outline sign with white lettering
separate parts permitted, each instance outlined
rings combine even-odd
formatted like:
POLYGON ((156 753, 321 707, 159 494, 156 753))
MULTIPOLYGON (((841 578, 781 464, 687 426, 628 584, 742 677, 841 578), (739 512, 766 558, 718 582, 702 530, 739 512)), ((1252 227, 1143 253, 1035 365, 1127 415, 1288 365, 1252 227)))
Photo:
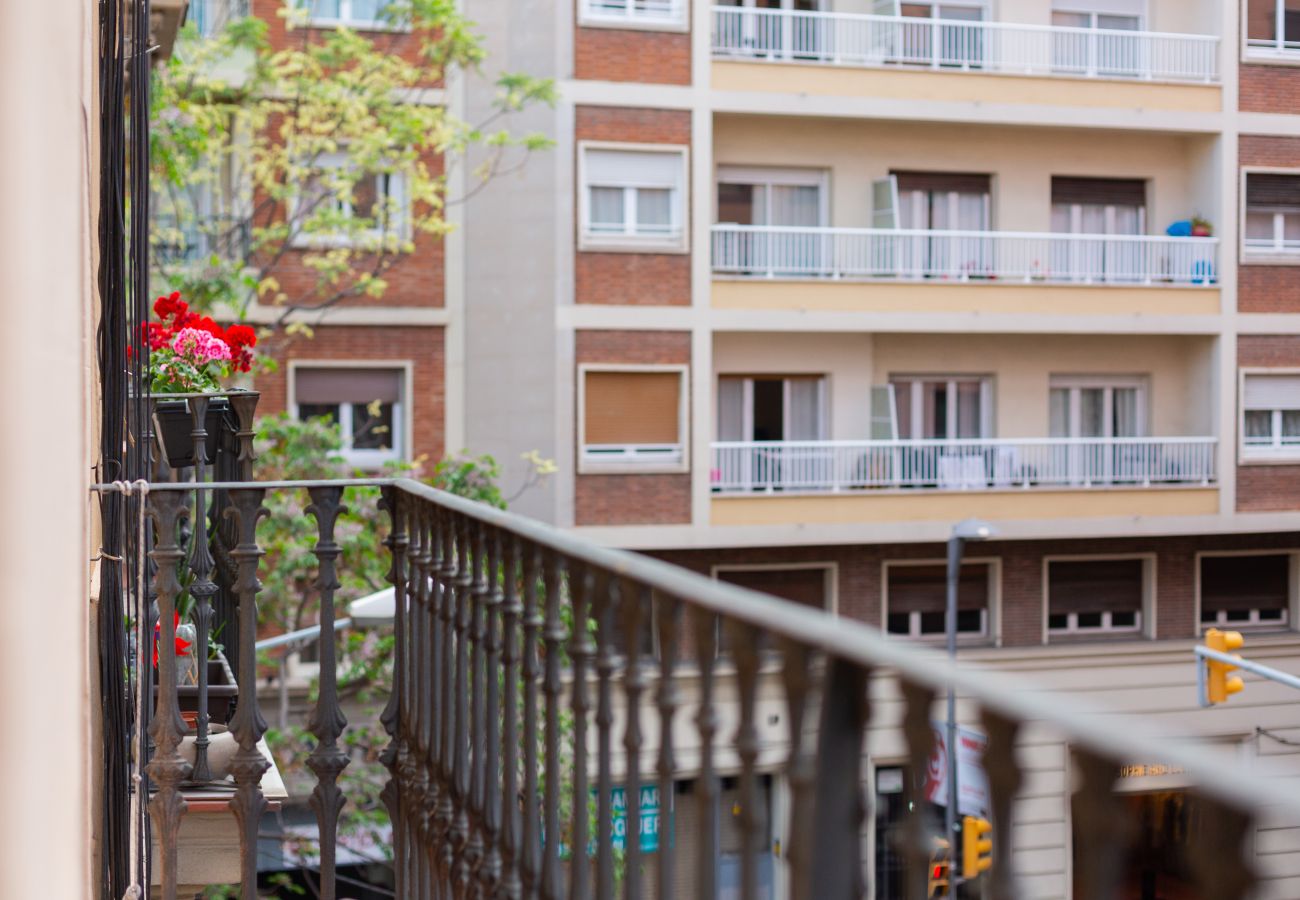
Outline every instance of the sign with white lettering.
MULTIPOLYGON (((642 785, 639 792, 639 848, 642 853, 653 853, 658 851, 661 819, 660 792, 658 786, 642 785)), ((628 823, 626 788, 613 786, 611 793, 613 847, 617 849, 626 849, 628 823)))
MULTIPOLYGON (((982 758, 987 746, 987 738, 977 732, 959 728, 957 734, 958 814, 987 818, 989 814, 989 790, 987 777, 982 765, 982 758)), ((934 722, 933 727, 935 745, 929 761, 924 790, 927 800, 946 808, 948 795, 946 737, 946 726, 934 722)))

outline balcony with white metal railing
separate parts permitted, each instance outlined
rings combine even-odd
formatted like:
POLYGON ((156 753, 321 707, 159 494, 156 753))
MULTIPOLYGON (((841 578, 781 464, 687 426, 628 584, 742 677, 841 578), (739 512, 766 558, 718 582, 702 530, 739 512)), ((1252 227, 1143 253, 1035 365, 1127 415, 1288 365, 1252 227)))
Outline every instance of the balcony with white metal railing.
POLYGON ((1219 82, 1218 53, 1219 37, 1210 35, 1080 28, 996 22, 731 7, 714 7, 712 45, 715 58, 859 67, 886 67, 1054 77, 1213 84, 1219 82))
POLYGON ((1217 238, 1025 232, 761 226, 721 224, 713 226, 712 262, 714 275, 759 279, 874 280, 922 279, 955 281, 990 280, 1076 284, 1211 286, 1217 282, 1217 238))
POLYGON ((1159 485, 1207 487, 1217 481, 1216 454, 1217 439, 1210 437, 1114 437, 1110 438, 1042 438, 926 440, 721 442, 712 443, 712 490, 718 493, 787 492, 815 493, 895 489, 942 491, 1062 489, 1146 488, 1159 485))

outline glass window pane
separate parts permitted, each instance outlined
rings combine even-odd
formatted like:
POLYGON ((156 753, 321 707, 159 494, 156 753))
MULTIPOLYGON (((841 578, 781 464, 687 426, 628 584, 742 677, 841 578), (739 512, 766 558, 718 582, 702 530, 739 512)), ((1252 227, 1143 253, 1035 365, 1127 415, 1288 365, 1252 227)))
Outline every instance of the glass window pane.
POLYGON ((1282 439, 1284 443, 1293 444, 1300 443, 1300 410, 1284 410, 1282 413, 1282 439))
POLYGON ((890 613, 887 618, 887 628, 890 634, 908 635, 910 631, 910 615, 907 613, 890 613))
POLYGON ((1138 437, 1138 392, 1136 388, 1115 388, 1113 394, 1113 432, 1115 437, 1138 437))
POLYGON ((944 612, 922 612, 919 617, 920 619, 920 632, 923 634, 940 634, 946 632, 946 616, 944 612))
POLYGON ((1117 15, 1097 15, 1097 27, 1101 29, 1129 31, 1139 31, 1139 20, 1137 16, 1117 15))
POLYGON ((1081 612, 1077 614, 1077 624, 1079 628, 1100 628, 1102 624, 1102 612, 1081 612))
POLYGON ((590 191, 590 222, 592 231, 611 232, 624 232, 624 188, 592 187, 590 191))
POLYGON ((945 439, 949 438, 947 426, 947 381, 940 382, 924 382, 920 386, 923 392, 923 417, 921 438, 934 439, 945 439))
POLYGON ((1105 431, 1104 410, 1104 396, 1105 390, 1100 388, 1086 388, 1080 390, 1080 437, 1095 437, 1104 436, 1105 431))
POLYGON ((1244 414, 1245 443, 1270 443, 1272 436, 1272 412, 1264 410, 1247 410, 1244 414))
POLYGON ((352 404, 352 448, 357 449, 391 449, 393 445, 393 405, 386 403, 370 404, 352 404))
POLYGON ((1065 388, 1052 388, 1049 395, 1049 437, 1069 437, 1069 390, 1065 388))
POLYGON ((899 438, 904 440, 916 437, 913 431, 912 410, 912 395, 913 383, 906 381, 893 381, 897 419, 898 433, 899 438))
POLYGON ((1091 18, 1089 14, 1071 12, 1053 11, 1052 16, 1052 25, 1058 27, 1083 28, 1091 27, 1091 18))
POLYGON ((339 420, 339 409, 338 404, 298 403, 298 413, 299 419, 304 420, 321 417, 325 418, 330 422, 336 424, 339 420))
POLYGON ((1200 618, 1202 623, 1214 623, 1217 619, 1217 611, 1202 607, 1200 618))
POLYGON ((1068 614, 1051 614, 1049 617, 1049 629, 1058 630, 1065 630, 1068 626, 1068 614))
POLYGON ((1274 224, 1273 213, 1259 210, 1247 210, 1246 219, 1246 239, 1251 240, 1272 241, 1274 224))
POLYGON ((671 229, 671 212, 672 192, 668 189, 640 188, 637 192, 637 231, 644 233, 668 233, 671 229))
POLYGON ((771 220, 768 224, 793 227, 816 227, 822 224, 820 220, 820 189, 814 186, 773 185, 771 189, 771 220))
POLYGON ((757 189, 754 185, 719 183, 717 188, 718 204, 717 219, 719 223, 731 223, 745 225, 757 224, 755 205, 755 194, 757 189))
POLYGON ((1112 627, 1134 627, 1136 624, 1136 611, 1116 611, 1112 613, 1111 621, 1112 627))
POLYGON ((339 18, 340 12, 340 0, 313 0, 311 7, 311 14, 313 18, 322 18, 335 19, 339 18))
POLYGON ((381 0, 351 0, 350 20, 354 22, 367 23, 377 21, 381 0))
POLYGON ((959 610, 957 616, 957 631, 961 633, 980 633, 982 630, 982 625, 983 615, 981 610, 959 610))
POLYGON ((1300 242, 1300 213, 1292 212, 1282 214, 1283 222, 1283 237, 1286 242, 1300 242))
POLYGON ((1285 0, 1284 19, 1285 40, 1287 49, 1295 49, 1300 46, 1300 0, 1285 0))
POLYGON ((1285 610, 1280 608, 1274 609, 1260 609, 1258 612, 1258 618, 1262 621, 1281 621, 1284 616, 1285 610))
POLYGON ((981 384, 977 382, 958 382, 957 387, 957 438, 976 439, 982 437, 982 395, 981 384))
POLYGON ((1276 37, 1276 8, 1277 0, 1248 0, 1246 29, 1249 41, 1274 41, 1276 37))

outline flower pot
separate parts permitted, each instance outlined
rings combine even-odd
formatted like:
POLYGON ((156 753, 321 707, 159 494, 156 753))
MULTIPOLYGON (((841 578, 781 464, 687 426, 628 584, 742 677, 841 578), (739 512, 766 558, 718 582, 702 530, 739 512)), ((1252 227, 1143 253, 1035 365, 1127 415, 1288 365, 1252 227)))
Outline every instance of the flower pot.
MULTIPOLYGON (((177 469, 194 465, 193 444, 193 421, 188 399, 169 400, 156 398, 154 405, 154 427, 167 462, 172 468, 177 469)), ((215 459, 222 429, 237 431, 237 424, 227 399, 222 396, 213 396, 210 401, 205 421, 207 465, 211 465, 215 459)))
MULTIPOLYGON (((210 723, 224 725, 231 720, 238 697, 239 689, 224 655, 219 654, 217 659, 208 660, 208 710, 210 723)), ((198 713, 198 686, 194 684, 184 684, 177 687, 178 707, 183 716, 189 712, 198 713)), ((157 700, 157 685, 154 689, 155 705, 157 700)))
POLYGON ((1193 237, 1212 237, 1212 229, 1210 226, 1200 225, 1193 225, 1191 233, 1193 237))
MULTIPOLYGON (((212 781, 222 781, 230 776, 231 763, 239 747, 234 735, 223 725, 211 725, 209 731, 209 743, 207 751, 208 766, 212 781)), ((192 732, 188 735, 183 737, 178 750, 180 754, 191 766, 195 764, 197 735, 192 732)))

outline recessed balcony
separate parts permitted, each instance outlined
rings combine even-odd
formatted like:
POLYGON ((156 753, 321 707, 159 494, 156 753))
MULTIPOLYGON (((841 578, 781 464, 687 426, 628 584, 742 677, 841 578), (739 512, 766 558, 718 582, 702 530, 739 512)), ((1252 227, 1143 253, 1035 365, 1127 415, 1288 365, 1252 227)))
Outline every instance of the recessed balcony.
POLYGON ((713 227, 713 272, 719 275, 760 279, 873 280, 924 279, 943 281, 1004 281, 1126 286, 1145 285, 1212 286, 1216 281, 1217 239, 1134 235, 897 229, 761 226, 721 224, 713 227))
POLYGON ((862 67, 886 67, 1069 78, 1110 79, 1211 84, 1219 81, 1217 36, 1008 23, 721 6, 714 8, 713 54, 720 59, 862 67))

